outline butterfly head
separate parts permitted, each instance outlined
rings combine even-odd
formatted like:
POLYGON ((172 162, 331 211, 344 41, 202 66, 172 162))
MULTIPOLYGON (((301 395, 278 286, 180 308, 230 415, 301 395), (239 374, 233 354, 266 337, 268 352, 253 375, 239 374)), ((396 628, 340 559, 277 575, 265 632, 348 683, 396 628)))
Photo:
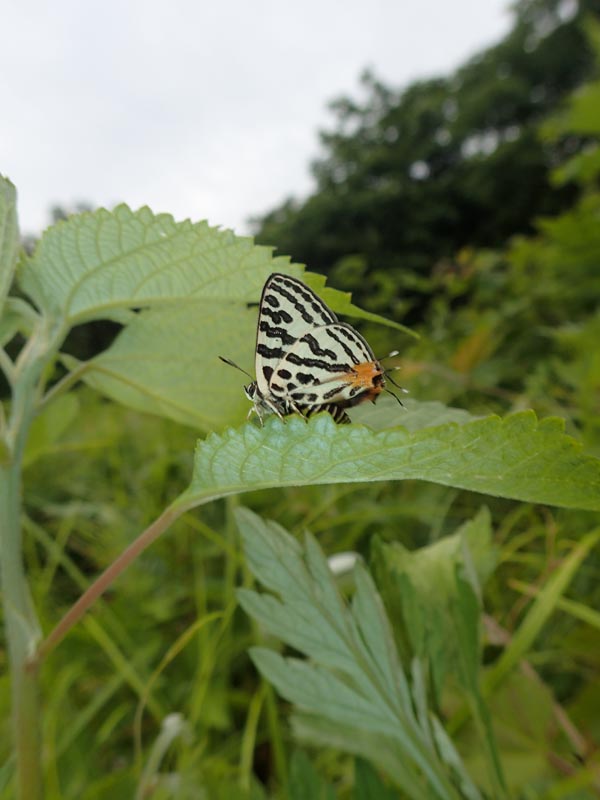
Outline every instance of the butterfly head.
POLYGON ((244 386, 244 391, 247 398, 251 401, 255 403, 260 397, 258 389, 257 382, 253 381, 249 384, 244 386))
POLYGON ((347 406, 353 406, 368 400, 373 402, 383 390, 385 386, 384 370, 379 362, 375 360, 354 365, 348 372, 346 380, 347 384, 351 387, 349 401, 347 401, 347 406))

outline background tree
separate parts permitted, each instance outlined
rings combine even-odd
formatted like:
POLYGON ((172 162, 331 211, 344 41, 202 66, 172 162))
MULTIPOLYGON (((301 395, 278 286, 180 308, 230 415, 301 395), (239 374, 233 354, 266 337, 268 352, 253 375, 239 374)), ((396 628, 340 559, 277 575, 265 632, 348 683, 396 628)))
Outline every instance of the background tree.
POLYGON ((581 147, 586 138, 574 134, 558 142, 543 142, 538 135, 539 125, 592 70, 593 59, 585 33, 585 17, 600 12, 599 0, 582 0, 578 4, 556 0, 524 0, 516 5, 513 29, 499 44, 480 53, 448 77, 417 82, 402 91, 386 87, 369 72, 362 76, 365 101, 342 98, 331 104, 337 120, 333 129, 320 135, 325 155, 312 165, 317 190, 305 201, 291 199, 256 221, 258 240, 272 244, 318 271, 335 274, 335 281, 354 292, 360 304, 395 315, 407 313, 407 297, 416 308, 411 323, 422 316, 423 295, 432 289, 428 279, 435 264, 451 258, 464 246, 499 247, 513 234, 530 233, 536 217, 561 211, 573 203, 577 191, 573 185, 549 186, 549 171, 581 147))

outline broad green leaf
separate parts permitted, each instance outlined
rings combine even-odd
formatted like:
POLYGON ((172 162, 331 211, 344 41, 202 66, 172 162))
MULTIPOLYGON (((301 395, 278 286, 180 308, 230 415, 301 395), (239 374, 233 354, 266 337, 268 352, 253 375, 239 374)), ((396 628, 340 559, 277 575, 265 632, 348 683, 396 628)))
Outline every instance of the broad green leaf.
POLYGON ((19 246, 19 233, 16 206, 16 190, 12 183, 0 174, 0 314, 11 284, 16 263, 19 246))
MULTIPOLYGON (((43 235, 32 257, 23 264, 19 275, 21 286, 44 311, 66 319, 71 325, 87 319, 102 318, 112 309, 122 307, 140 307, 177 300, 181 304, 189 299, 210 298, 214 301, 256 300, 267 276, 275 269, 290 269, 289 260, 284 258, 272 259, 270 248, 253 246, 251 239, 237 237, 231 232, 212 228, 205 222, 193 223, 188 220, 178 223, 168 214, 154 215, 148 207, 133 211, 123 204, 111 211, 104 209, 72 216, 48 229, 43 235)), ((299 277, 302 271, 299 266, 290 270, 299 277)))
POLYGON ((234 420, 243 420, 251 406, 243 391, 243 385, 251 380, 218 359, 223 355, 251 369, 256 323, 256 311, 237 304, 220 306, 206 301, 196 301, 177 308, 173 306, 138 313, 133 321, 123 329, 109 348, 94 359, 84 364, 69 357, 63 357, 63 362, 70 370, 81 369, 81 377, 88 385, 119 402, 144 412, 165 416, 204 431, 220 428, 234 420))
MULTIPOLYGON (((241 589, 237 594, 242 607, 267 630, 308 657, 307 661, 283 657, 270 649, 252 648, 251 655, 257 667, 282 695, 306 713, 394 742, 405 768, 423 773, 432 797, 458 797, 446 775, 435 751, 429 747, 414 713, 406 678, 402 670, 382 603, 368 574, 359 565, 355 569, 356 592, 352 607, 348 607, 339 594, 323 553, 313 539, 307 535, 304 548, 277 524, 265 522, 247 509, 238 509, 236 513, 249 566, 263 584, 278 596, 241 589)), ((409 785, 403 787, 410 796, 414 796, 409 785)))
POLYGON ((464 409, 448 407, 437 401, 418 401, 402 395, 402 406, 396 400, 388 395, 384 395, 377 400, 377 405, 364 403, 347 411, 353 422, 366 424, 374 430, 382 430, 399 425, 411 432, 425 428, 429 428, 452 422, 465 423, 477 419, 464 409))
MULTIPOLYGON (((87 320, 110 317, 119 308, 139 308, 177 302, 178 309, 188 302, 200 299, 209 300, 215 304, 258 302, 266 278, 274 271, 281 271, 303 278, 304 267, 292 265, 287 257, 272 257, 272 248, 254 245, 252 239, 235 236, 231 231, 212 228, 205 222, 176 221, 168 214, 155 215, 148 207, 133 211, 123 204, 111 211, 103 209, 73 216, 47 230, 43 235, 32 257, 24 261, 19 272, 20 287, 33 299, 40 309, 67 326, 87 320)), ((350 304, 346 294, 329 289, 327 297, 333 308, 370 318, 368 312, 361 312, 350 304)), ((307 274, 304 278, 310 282, 320 280, 307 274)))
POLYGON ((316 484, 415 479, 531 502, 593 510, 600 510, 600 460, 582 453, 581 444, 564 434, 564 421, 555 417, 538 422, 534 413, 528 411, 511 415, 503 419, 493 416, 459 425, 454 423, 410 432, 400 427, 376 433, 360 425, 337 426, 327 414, 318 415, 307 422, 297 417, 286 420, 268 419, 263 429, 252 424, 211 435, 197 446, 192 483, 175 504, 192 507, 214 497, 262 488, 316 484))

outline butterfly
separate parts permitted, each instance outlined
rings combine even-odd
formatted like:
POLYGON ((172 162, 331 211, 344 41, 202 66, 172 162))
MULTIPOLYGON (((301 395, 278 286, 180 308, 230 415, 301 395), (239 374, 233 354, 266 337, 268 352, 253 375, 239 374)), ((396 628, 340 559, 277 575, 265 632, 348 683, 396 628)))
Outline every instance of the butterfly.
MULTIPOLYGON (((273 413, 282 418, 294 412, 307 417, 326 410, 340 423, 351 422, 344 410, 370 399, 373 403, 385 387, 384 370, 365 339, 349 324, 342 322, 313 291, 298 279, 279 273, 272 273, 265 283, 260 300, 255 353, 255 380, 243 388, 247 397, 253 404, 249 414, 256 413, 261 423, 265 414, 273 413)), ((219 357, 226 363, 239 369, 237 365, 225 358, 219 357)))

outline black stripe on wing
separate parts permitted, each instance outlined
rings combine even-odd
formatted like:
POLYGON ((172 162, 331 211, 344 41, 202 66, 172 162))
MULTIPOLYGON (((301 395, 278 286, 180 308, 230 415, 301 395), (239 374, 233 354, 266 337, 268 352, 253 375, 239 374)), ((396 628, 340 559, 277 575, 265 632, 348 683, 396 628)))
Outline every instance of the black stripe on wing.
POLYGON ((322 370, 333 374, 349 372, 353 368, 346 364, 333 363, 322 359, 314 358, 308 358, 292 352, 285 355, 285 363, 293 364, 297 366, 322 370))
POLYGON ((362 335, 351 326, 345 323, 337 323, 337 324, 326 327, 325 331, 327 336, 335 342, 343 351, 346 355, 349 361, 355 364, 364 363, 370 361, 375 361, 375 357, 370 347, 362 335))
MULTIPOLYGON (((279 326, 283 323, 289 325, 293 320, 292 315, 282 308, 278 309, 278 310, 265 305, 263 305, 260 311, 261 319, 269 318, 274 325, 279 326)), ((270 299, 272 300, 276 298, 272 297, 269 298, 265 298, 266 301, 270 299)))
POLYGON ((297 341, 297 337, 294 337, 289 334, 284 327, 280 326, 270 325, 268 321, 261 318, 258 327, 259 334, 264 334, 264 337, 268 340, 278 339, 282 345, 292 345, 297 341))
POLYGON ((288 310, 291 308, 308 327, 316 327, 337 322, 337 317, 320 299, 315 293, 299 280, 279 273, 273 273, 268 279, 263 290, 263 295, 261 299, 261 313, 264 304, 278 309, 287 304, 288 310))
POLYGON ((300 281, 280 273, 272 273, 264 284, 260 301, 255 350, 255 372, 259 390, 264 397, 271 393, 269 382, 273 371, 298 340, 313 328, 337 322, 337 318, 315 294, 300 281))

